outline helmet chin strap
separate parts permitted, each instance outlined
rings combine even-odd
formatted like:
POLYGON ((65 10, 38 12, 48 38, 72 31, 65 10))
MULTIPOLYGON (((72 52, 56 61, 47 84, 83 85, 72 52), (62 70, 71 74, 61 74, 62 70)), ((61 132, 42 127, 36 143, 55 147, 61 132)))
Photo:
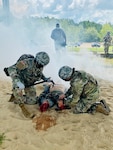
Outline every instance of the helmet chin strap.
POLYGON ((71 79, 73 75, 74 71, 75 73, 75 68, 72 68, 72 73, 70 77, 67 81, 71 79))
POLYGON ((43 66, 44 65, 38 64, 38 63, 35 58, 34 63, 35 63, 37 68, 42 68, 43 66))
POLYGON ((40 68, 44 67, 43 66, 43 65, 37 63, 37 67, 40 68))

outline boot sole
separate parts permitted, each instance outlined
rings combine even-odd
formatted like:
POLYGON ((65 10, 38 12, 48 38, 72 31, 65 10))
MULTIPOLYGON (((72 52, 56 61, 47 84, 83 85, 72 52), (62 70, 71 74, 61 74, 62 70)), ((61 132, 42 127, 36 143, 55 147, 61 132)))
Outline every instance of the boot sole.
POLYGON ((105 100, 100 100, 100 101, 104 106, 109 113, 111 111, 108 105, 105 100))

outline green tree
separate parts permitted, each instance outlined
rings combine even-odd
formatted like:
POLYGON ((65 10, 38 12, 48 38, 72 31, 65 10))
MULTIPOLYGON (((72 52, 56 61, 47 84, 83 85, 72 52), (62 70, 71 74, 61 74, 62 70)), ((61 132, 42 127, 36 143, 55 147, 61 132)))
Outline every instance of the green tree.
POLYGON ((113 35, 113 26, 111 24, 107 23, 103 25, 101 31, 100 32, 100 36, 102 42, 103 40, 104 35, 105 36, 108 31, 112 34, 110 35, 113 35))
POLYGON ((81 37, 81 41, 86 42, 94 42, 98 41, 99 43, 100 39, 99 34, 95 28, 91 27, 87 29, 82 29, 81 37))
POLYGON ((98 23, 87 21, 83 21, 78 24, 83 26, 83 28, 87 29, 92 27, 95 28, 99 33, 102 28, 102 25, 98 23))

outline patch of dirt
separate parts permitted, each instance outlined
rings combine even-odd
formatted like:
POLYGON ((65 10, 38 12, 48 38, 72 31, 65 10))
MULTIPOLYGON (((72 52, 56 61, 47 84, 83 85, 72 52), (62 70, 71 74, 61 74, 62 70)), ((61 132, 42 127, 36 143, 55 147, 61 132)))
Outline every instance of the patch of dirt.
POLYGON ((36 122, 36 127, 35 125, 36 130, 41 131, 39 130, 44 130, 45 131, 49 128, 55 125, 56 125, 56 118, 50 115, 46 114, 42 114, 39 116, 34 118, 33 121, 35 124, 36 122))

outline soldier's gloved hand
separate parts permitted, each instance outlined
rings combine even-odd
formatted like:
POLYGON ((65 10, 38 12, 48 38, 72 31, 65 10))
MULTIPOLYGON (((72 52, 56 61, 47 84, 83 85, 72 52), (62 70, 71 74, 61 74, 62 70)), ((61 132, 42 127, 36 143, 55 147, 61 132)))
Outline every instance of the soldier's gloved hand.
POLYGON ((22 90, 25 88, 24 84, 22 82, 18 81, 17 83, 17 87, 22 90))
POLYGON ((44 78, 45 83, 46 82, 49 82, 50 81, 50 77, 48 78, 44 78))
POLYGON ((57 101, 57 108, 55 109, 56 111, 63 110, 65 108, 64 105, 63 101, 64 100, 60 99, 57 101))
POLYGON ((49 78, 45 78, 44 81, 47 82, 53 82, 51 83, 55 84, 53 80, 50 79, 50 76, 49 78))

